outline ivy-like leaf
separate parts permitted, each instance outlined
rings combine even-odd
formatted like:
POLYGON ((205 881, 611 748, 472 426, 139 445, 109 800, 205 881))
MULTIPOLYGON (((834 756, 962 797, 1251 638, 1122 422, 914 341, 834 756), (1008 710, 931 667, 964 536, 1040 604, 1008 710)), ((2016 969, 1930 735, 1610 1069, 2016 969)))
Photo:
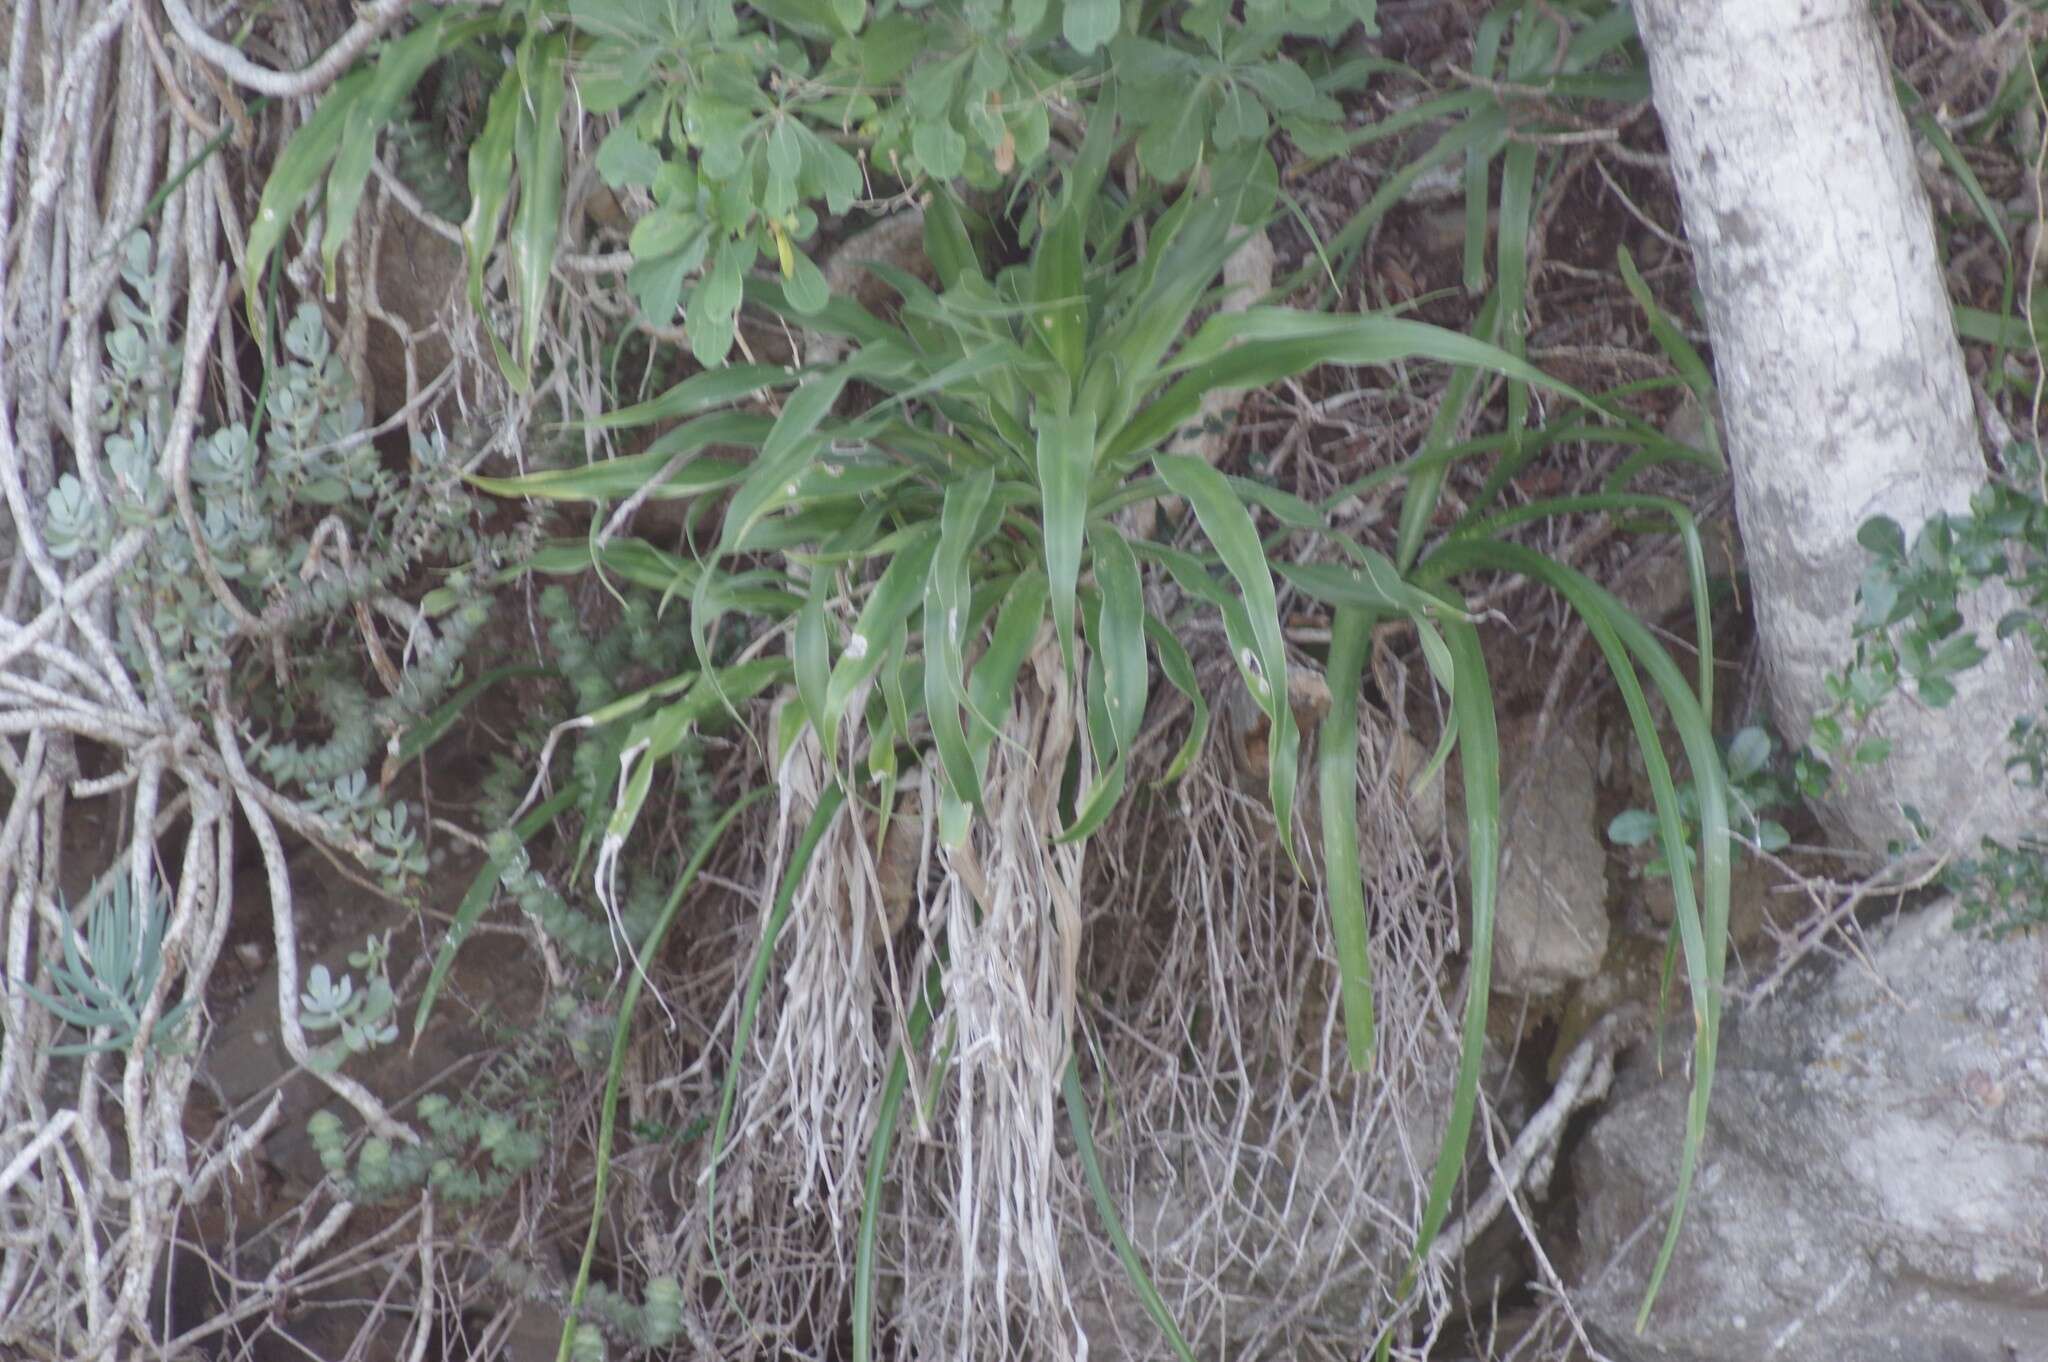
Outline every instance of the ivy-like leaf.
POLYGON ((742 293, 746 258, 753 254, 753 247, 747 242, 729 242, 718 251, 713 267, 699 282, 693 293, 686 321, 686 331, 693 353, 698 362, 708 367, 722 363, 731 347, 735 321, 742 293))
POLYGON ((596 167, 607 183, 614 188, 651 186, 663 163, 660 153, 645 141, 631 122, 624 122, 608 134, 600 145, 595 159, 596 167))
POLYGON ((1139 139, 1138 154, 1146 169, 1157 178, 1166 181, 1179 180, 1191 171, 1199 157, 1209 123, 1211 91, 1198 82, 1187 89, 1174 105, 1172 112, 1148 124, 1139 139))
POLYGON ((964 170, 967 147, 965 137, 948 122, 921 122, 912 129, 912 150, 927 174, 942 181, 954 179, 964 170))
POLYGON ((1120 0, 1067 0, 1063 20, 1063 34, 1070 45, 1083 55, 1090 54, 1116 36, 1122 20, 1120 0))
POLYGON ((829 286, 821 270, 807 255, 800 251, 793 251, 789 258, 790 268, 785 280, 785 295, 793 309, 804 315, 814 315, 824 309, 830 301, 829 286))

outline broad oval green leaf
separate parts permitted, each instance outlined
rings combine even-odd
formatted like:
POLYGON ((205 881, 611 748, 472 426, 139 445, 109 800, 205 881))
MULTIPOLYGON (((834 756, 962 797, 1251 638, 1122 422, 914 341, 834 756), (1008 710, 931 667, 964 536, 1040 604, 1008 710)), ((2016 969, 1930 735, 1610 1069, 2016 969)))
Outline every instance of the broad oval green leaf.
POLYGON ((1119 0, 1066 0, 1061 30, 1068 43, 1078 52, 1084 55, 1092 53, 1115 37, 1122 22, 1122 8, 1119 0))
POLYGON ((822 272, 806 253, 793 249, 785 282, 785 293, 792 308, 804 316, 814 316, 823 310, 830 301, 830 288, 822 272))
POLYGON ((684 325, 695 359, 707 368, 721 365, 732 346, 735 320, 743 293, 745 269, 754 255, 754 247, 747 241, 728 241, 718 249, 711 269, 704 274, 692 294, 684 325))
POLYGON ((927 121, 916 124, 912 131, 912 151, 927 175, 941 181, 949 181, 960 175, 965 167, 967 145, 965 137, 947 121, 927 121))
POLYGON ((1611 820, 1607 830, 1607 838, 1617 846, 1636 847, 1647 844, 1657 836, 1659 827, 1657 815, 1649 810, 1633 809, 1618 814, 1611 820))

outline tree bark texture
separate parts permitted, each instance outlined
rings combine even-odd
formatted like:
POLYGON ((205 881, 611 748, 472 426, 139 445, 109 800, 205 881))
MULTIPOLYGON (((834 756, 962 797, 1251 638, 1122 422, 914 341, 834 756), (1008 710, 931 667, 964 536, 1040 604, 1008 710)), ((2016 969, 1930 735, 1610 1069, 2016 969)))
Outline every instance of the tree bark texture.
MULTIPOLYGON (((1796 743, 1825 704, 1824 677, 1847 659, 1864 554, 1854 535, 1870 516, 1891 515, 1911 537, 1932 513, 1963 510, 1985 475, 1965 372, 1910 138, 1866 0, 1636 0, 1635 6, 1704 299, 1741 527, 1778 731, 1796 743)), ((2016 791, 2003 770, 2010 719, 2037 706, 2038 670, 2024 644, 1999 645, 1984 625, 1988 603, 1972 616, 1992 657, 1960 680, 1958 698, 1939 712, 1896 698, 1878 720, 1895 750, 1883 767, 1856 774, 1828 812, 1838 828, 1872 851, 1908 833, 1901 807, 1915 806, 1939 834, 1971 846, 1980 834, 2013 835, 2036 806, 2016 791)))

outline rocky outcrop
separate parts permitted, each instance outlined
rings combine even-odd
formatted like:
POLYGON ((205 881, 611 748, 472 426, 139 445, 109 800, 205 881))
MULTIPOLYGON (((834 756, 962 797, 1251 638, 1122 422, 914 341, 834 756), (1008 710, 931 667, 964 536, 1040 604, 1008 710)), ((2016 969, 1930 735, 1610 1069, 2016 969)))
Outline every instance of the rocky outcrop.
POLYGON ((2004 1362, 2048 1356, 2048 948, 2037 938, 1988 939, 1955 931, 1950 907, 1909 914, 1873 936, 1868 964, 1849 963, 1726 1024, 1699 1181, 1671 1269, 1643 1335, 1632 1328, 1673 1191, 1690 1076, 1670 1062, 1661 1078, 1647 1053, 1624 1067, 1613 1103, 1592 1128, 1571 1164, 1581 1209, 1580 1308, 1616 1362, 1824 1358, 1852 1362, 2004 1362))

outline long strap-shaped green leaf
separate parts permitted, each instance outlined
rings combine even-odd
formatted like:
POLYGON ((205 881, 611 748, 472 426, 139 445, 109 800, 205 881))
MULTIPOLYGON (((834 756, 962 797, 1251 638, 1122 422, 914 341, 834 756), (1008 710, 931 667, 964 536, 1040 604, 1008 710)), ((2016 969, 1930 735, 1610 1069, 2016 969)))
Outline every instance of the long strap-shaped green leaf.
MULTIPOLYGON (((1478 390, 1479 367, 1466 364, 1454 369, 1425 440, 1423 456, 1415 461, 1416 471, 1404 490, 1394 560, 1404 570, 1413 565, 1434 522, 1449 465, 1428 456, 1453 442, 1478 390)), ((1498 291, 1488 294, 1474 323, 1474 334, 1489 337, 1496 331, 1500 308, 1498 291)), ((1505 437, 1508 457, 1512 457, 1516 437, 1511 433, 1505 437)))
POLYGON ((1097 445, 1097 428, 1093 413, 1057 415, 1041 411, 1038 420, 1036 463, 1042 506, 1045 567, 1050 590, 1050 602, 1063 662, 1070 676, 1076 664, 1075 624, 1076 592, 1082 558, 1089 489, 1097 445))
POLYGON ((518 320, 517 368, 506 377, 524 392, 542 332, 543 308, 556 253, 565 184, 564 168, 565 150, 560 116, 566 99, 568 42, 566 34, 553 34, 539 40, 522 42, 514 61, 524 89, 513 149, 521 174, 520 195, 508 241, 518 320))
POLYGON ((1357 825, 1358 695, 1370 649, 1375 613, 1362 607, 1339 608, 1333 618, 1327 676, 1332 708, 1320 727, 1318 771, 1326 885, 1339 970, 1348 1057, 1355 1072, 1369 1071, 1375 1051, 1375 1012, 1357 825))
MULTIPOLYGON (((632 970, 621 997, 601 1107, 592 1198, 591 1220, 558 1351, 557 1362, 569 1362, 577 1330, 577 1314, 584 1300, 600 1236, 616 1121, 617 1104, 632 1019, 646 975, 642 970, 632 970)), ((639 960, 655 959, 684 897, 736 817, 771 792, 766 786, 748 792, 730 807, 700 839, 698 848, 681 872, 661 912, 641 946, 639 960)))
MULTIPOLYGON (((1704 660, 1714 657, 1712 617, 1703 547, 1694 514, 1685 504, 1673 498, 1645 494, 1609 493, 1591 496, 1547 498, 1460 525, 1457 534, 1483 538, 1497 537, 1503 529, 1537 520, 1582 513, 1612 514, 1634 510, 1656 512, 1669 517, 1683 548, 1694 609, 1696 654, 1704 660)), ((1713 686, 1714 669, 1710 664, 1700 666, 1696 690, 1699 710, 1710 717, 1714 712, 1713 686)))
POLYGON ((1078 1056, 1071 1057, 1062 1077, 1062 1093, 1083 1171, 1099 1216, 1143 1309, 1164 1334, 1175 1356, 1182 1362, 1193 1362, 1192 1352, 1151 1279, 1123 1225, 1097 1159, 1085 1094, 1081 1085, 1078 1056))
MULTIPOLYGON (((258 336, 265 336, 263 269, 282 241, 299 209, 331 166, 354 108, 362 101, 376 76, 373 70, 365 69, 348 74, 330 88, 279 154, 262 192, 255 217, 250 226, 244 256, 244 284, 251 331, 258 336)), ((326 231, 344 233, 347 226, 329 223, 326 231)))
MULTIPOLYGON (((1499 743, 1490 684, 1476 628, 1464 619, 1461 603, 1445 592, 1446 603, 1459 607, 1455 618, 1448 611, 1440 626, 1451 657, 1453 676, 1451 700, 1467 806, 1468 847, 1467 862, 1471 922, 1460 1060, 1453 1096, 1412 1257, 1395 1297, 1406 1300, 1447 1216, 1454 1191, 1461 1176, 1477 1098, 1490 988, 1492 942, 1498 886, 1500 839, 1499 743)), ((1383 1328, 1375 1344, 1376 1357, 1387 1357, 1398 1313, 1383 1328)))
POLYGON ((1680 668, 1646 627, 1613 596, 1585 576, 1526 548, 1497 541, 1460 539, 1443 546, 1425 566, 1430 573, 1448 574, 1477 568, 1522 573, 1559 591, 1587 624, 1619 684, 1633 724, 1658 815, 1661 844, 1673 874, 1676 927, 1684 952, 1695 1023, 1694 1076, 1672 1214, 1638 1317, 1638 1329, 1643 1328, 1674 1253, 1704 1137, 1716 1059, 1726 956, 1730 863, 1726 780, 1711 724, 1680 668), (1700 821, 1700 893, 1686 873, 1685 839, 1674 782, 1635 669, 1638 662, 1654 682, 1669 711, 1693 775, 1700 821))
MULTIPOLYGON (((444 937, 416 1010, 413 1025, 416 1045, 460 947, 493 898, 508 860, 492 858, 478 869, 444 937)), ((522 845, 561 812, 574 804, 583 792, 577 785, 568 785, 526 815, 511 832, 522 845)))
POLYGON ((882 1194, 892 1153, 903 1096, 908 1085, 908 1052, 922 1047, 942 998, 943 960, 934 962, 928 971, 924 987, 906 1022, 907 1039, 895 1049, 882 1092, 874 1134, 869 1142, 864 1172, 862 1212, 856 1239, 852 1310, 852 1362, 870 1362, 872 1351, 876 1247, 879 1234, 882 1194))
POLYGON ((983 517, 995 484, 993 472, 985 469, 949 484, 941 511, 939 540, 928 570, 924 607, 924 685, 926 709, 941 773, 953 796, 979 812, 981 805, 980 785, 961 711, 967 700, 965 653, 970 630, 979 633, 979 623, 970 610, 973 592, 967 561, 980 536, 983 517))

